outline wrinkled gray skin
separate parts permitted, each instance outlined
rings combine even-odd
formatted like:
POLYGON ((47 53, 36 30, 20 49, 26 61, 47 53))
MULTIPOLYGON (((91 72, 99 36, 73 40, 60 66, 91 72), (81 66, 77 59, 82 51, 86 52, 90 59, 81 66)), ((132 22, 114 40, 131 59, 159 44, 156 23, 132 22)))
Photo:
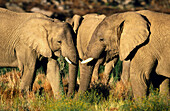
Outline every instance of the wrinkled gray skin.
POLYGON ((91 78, 91 76, 93 80, 94 78, 93 82, 97 82, 98 80, 99 74, 98 70, 100 65, 103 64, 105 65, 105 69, 103 74, 103 78, 102 82, 105 84, 108 84, 109 80, 109 75, 114 66, 118 59, 116 58, 112 60, 107 60, 108 57, 105 57, 106 54, 103 51, 103 56, 102 56, 98 59, 95 60, 95 62, 88 64, 82 64, 81 62, 84 58, 84 54, 87 50, 87 47, 94 31, 98 25, 106 16, 105 15, 89 14, 88 14, 83 16, 82 17, 78 15, 74 15, 72 19, 66 21, 68 22, 73 26, 73 30, 77 33, 77 48, 80 60, 79 59, 80 75, 80 80, 79 93, 81 92, 85 92, 89 86, 91 78))
POLYGON ((105 18, 98 26, 93 34, 88 46, 85 55, 84 61, 89 58, 98 59, 103 51, 107 51, 113 58, 119 56, 120 60, 130 60, 130 80, 132 87, 134 98, 143 97, 149 94, 149 87, 151 82, 156 89, 156 87, 160 88, 160 93, 169 94, 169 90, 170 68, 170 15, 161 13, 154 12, 146 10, 142 11, 134 12, 129 12, 114 14, 110 16, 105 18))
POLYGON ((0 56, 0 67, 18 67, 22 71, 22 75, 21 79, 20 88, 21 91, 27 91, 32 89, 32 85, 34 81, 36 69, 38 68, 38 65, 42 65, 46 66, 47 70, 47 78, 51 84, 53 93, 56 98, 60 97, 60 91, 61 93, 60 84, 60 77, 59 68, 58 64, 56 60, 61 55, 68 58, 74 64, 69 64, 69 81, 73 81, 69 83, 68 94, 72 94, 74 90, 75 86, 77 71, 77 54, 74 42, 73 41, 73 31, 71 26, 67 23, 60 22, 59 20, 51 19, 41 14, 37 13, 18 13, 14 12, 1 8, 0 9, 0 56))
POLYGON ((122 71, 121 80, 124 84, 125 85, 129 82, 130 76, 130 60, 124 60, 122 64, 122 68, 123 66, 122 71))

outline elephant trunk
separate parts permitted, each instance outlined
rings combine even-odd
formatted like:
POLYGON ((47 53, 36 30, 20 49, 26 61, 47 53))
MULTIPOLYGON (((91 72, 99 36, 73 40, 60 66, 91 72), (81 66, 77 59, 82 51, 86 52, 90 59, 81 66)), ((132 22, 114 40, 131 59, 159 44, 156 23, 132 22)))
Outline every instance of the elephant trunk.
POLYGON ((66 52, 65 50, 63 55, 68 63, 69 63, 69 82, 68 91, 67 95, 70 96, 74 93, 76 85, 77 75, 78 67, 77 63, 78 65, 77 60, 78 62, 78 56, 76 55, 78 55, 76 50, 75 47, 67 47, 67 51, 65 48, 66 52))
MULTIPOLYGON (((62 43, 63 47, 61 47, 62 54, 65 58, 66 60, 69 64, 69 82, 68 91, 67 95, 70 96, 74 93, 76 85, 77 76, 78 68, 78 53, 75 46, 76 46, 76 36, 74 32, 72 31, 74 30, 70 30, 71 32, 72 33, 66 32, 66 34, 67 38, 65 42, 62 43)), ((70 29, 72 29, 71 27, 70 29)))
POLYGON ((81 67, 80 74, 81 74, 80 77, 80 85, 79 89, 78 94, 81 94, 85 92, 85 90, 86 92, 90 84, 92 73, 92 72, 94 68, 94 67, 87 64, 83 64, 79 63, 81 64, 80 67, 81 67))
POLYGON ((72 64, 69 63, 69 81, 68 94, 66 95, 70 96, 74 93, 76 85, 77 75, 78 70, 77 63, 77 57, 76 57, 72 59, 71 58, 72 64))

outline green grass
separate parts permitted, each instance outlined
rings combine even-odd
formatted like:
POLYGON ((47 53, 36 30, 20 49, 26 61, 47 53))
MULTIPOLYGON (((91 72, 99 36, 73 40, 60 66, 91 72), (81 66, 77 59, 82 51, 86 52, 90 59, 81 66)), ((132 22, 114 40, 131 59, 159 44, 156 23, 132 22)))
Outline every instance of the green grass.
POLYGON ((152 92, 150 97, 137 100, 138 101, 125 100, 124 103, 125 104, 120 107, 120 110, 124 110, 129 109, 132 111, 169 111, 170 109, 169 105, 170 101, 167 97, 159 95, 160 94, 155 94, 155 92, 152 92))

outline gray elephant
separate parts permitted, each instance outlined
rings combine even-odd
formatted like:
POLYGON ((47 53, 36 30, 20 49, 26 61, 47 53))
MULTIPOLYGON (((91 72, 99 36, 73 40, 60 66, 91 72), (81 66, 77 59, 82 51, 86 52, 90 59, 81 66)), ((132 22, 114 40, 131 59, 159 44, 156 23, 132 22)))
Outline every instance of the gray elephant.
POLYGON ((91 60, 91 62, 96 59, 100 58, 100 54, 104 51, 108 51, 113 59, 119 56, 120 60, 130 60, 130 80, 132 87, 133 94, 135 98, 143 97, 149 94, 149 87, 152 82, 154 87, 160 87, 160 93, 165 93, 169 94, 169 90, 170 68, 170 15, 151 11, 147 10, 133 12, 117 13, 105 18, 98 26, 93 34, 86 51, 84 61, 91 60))
POLYGON ((75 46, 74 39, 74 32, 70 24, 61 22, 55 19, 51 19, 41 14, 37 13, 18 13, 14 12, 1 8, 0 9, 0 56, 1 54, 0 61, 0 67, 18 67, 22 71, 22 75, 21 79, 20 88, 21 91, 26 91, 31 90, 34 81, 35 75, 36 70, 39 64, 45 65, 47 69, 47 78, 50 83, 55 97, 58 98, 60 95, 61 90, 60 89, 60 78, 59 67, 57 61, 56 62, 57 57, 64 56, 69 63, 69 81, 70 81, 69 85, 68 94, 73 93, 77 76, 77 52, 75 46))
POLYGON ((107 85, 109 80, 109 75, 111 71, 116 63, 118 59, 116 57, 114 60, 108 59, 108 55, 107 57, 103 56, 106 55, 104 52, 102 56, 94 62, 89 64, 81 64, 81 62, 84 58, 84 53, 86 52, 87 48, 88 45, 94 31, 100 22, 106 17, 105 15, 91 14, 87 14, 83 16, 75 15, 74 15, 72 19, 67 19, 67 22, 71 24, 73 26, 73 30, 77 33, 77 48, 79 56, 80 60, 79 58, 80 76, 80 80, 79 93, 87 90, 90 84, 91 78, 92 76, 92 82, 97 82, 98 80, 99 75, 98 74, 99 67, 102 63, 103 64, 105 65, 105 69, 103 74, 103 78, 102 82, 107 85))

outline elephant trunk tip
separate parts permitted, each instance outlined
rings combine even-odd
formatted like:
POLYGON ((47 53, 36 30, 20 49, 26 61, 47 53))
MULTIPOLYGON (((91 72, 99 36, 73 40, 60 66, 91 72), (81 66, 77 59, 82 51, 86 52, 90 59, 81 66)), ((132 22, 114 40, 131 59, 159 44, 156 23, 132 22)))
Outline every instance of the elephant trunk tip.
POLYGON ((89 58, 87 59, 82 61, 81 64, 83 64, 91 62, 94 58, 89 58))

